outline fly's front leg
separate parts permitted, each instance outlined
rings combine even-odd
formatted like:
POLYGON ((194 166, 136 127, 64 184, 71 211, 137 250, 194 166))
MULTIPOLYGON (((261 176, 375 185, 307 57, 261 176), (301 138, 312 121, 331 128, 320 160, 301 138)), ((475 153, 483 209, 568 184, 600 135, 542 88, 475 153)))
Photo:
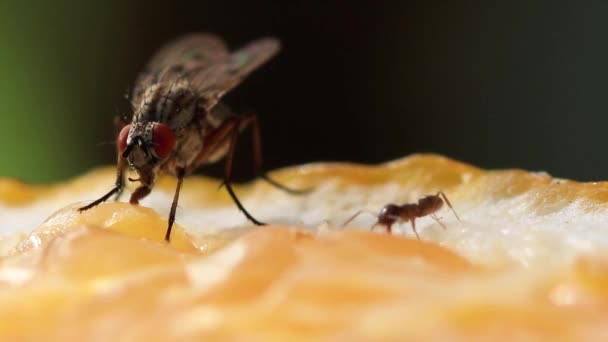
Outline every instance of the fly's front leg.
POLYGON ((135 190, 132 194, 130 198, 130 204, 138 205, 140 200, 144 198, 151 192, 155 179, 154 172, 150 172, 142 173, 141 171, 139 180, 142 184, 137 188, 135 190))
POLYGON ((165 239, 168 243, 170 240, 170 238, 172 227, 175 221, 176 211, 178 203, 180 191, 183 183, 183 179, 185 175, 185 169, 181 168, 177 170, 177 174, 178 182, 171 208, 168 221, 168 227, 166 232, 165 239))
MULTIPOLYGON (((115 116, 114 121, 115 135, 118 136, 121 131, 125 126, 129 124, 129 122, 123 117, 119 116, 115 116)), ((114 199, 116 201, 118 201, 123 193, 124 189, 124 176, 124 171, 120 174, 121 180, 121 186, 116 193, 114 199)), ((118 159, 123 161, 124 164, 124 160, 120 154, 120 152, 118 152, 118 159)))
POLYGON ((117 171, 116 180, 114 188, 100 198, 86 206, 82 207, 77 210, 81 212, 87 210, 96 206, 108 200, 111 196, 115 194, 119 194, 122 190, 124 186, 124 174, 126 167, 126 161, 118 153, 117 171))

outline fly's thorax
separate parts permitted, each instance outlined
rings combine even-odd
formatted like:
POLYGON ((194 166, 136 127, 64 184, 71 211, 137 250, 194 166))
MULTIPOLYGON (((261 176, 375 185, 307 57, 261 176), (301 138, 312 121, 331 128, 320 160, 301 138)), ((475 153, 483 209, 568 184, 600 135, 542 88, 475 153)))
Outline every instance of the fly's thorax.
POLYGON ((205 115, 204 120, 206 125, 213 129, 217 128, 227 120, 235 116, 234 112, 227 106, 220 102, 215 105, 209 113, 205 115))
POLYGON ((202 112, 192 119, 189 124, 181 128, 174 130, 176 139, 176 147, 172 163, 163 164, 162 170, 173 174, 173 167, 178 167, 195 168, 203 164, 215 163, 221 159, 227 154, 229 143, 228 139, 222 144, 218 145, 215 149, 202 160, 198 159, 199 153, 203 150, 205 142, 205 138, 212 132, 220 126, 228 119, 236 115, 226 106, 219 102, 209 113, 202 112))
POLYGON ((192 165, 200 152, 203 149, 205 130, 200 119, 183 128, 176 131, 176 147, 174 157, 176 167, 188 167, 192 165))
POLYGON ((195 119, 198 114, 198 97, 192 90, 188 81, 184 79, 179 79, 165 82, 161 79, 158 83, 151 85, 145 89, 141 102, 135 109, 134 121, 139 122, 158 122, 165 123, 173 129, 179 129, 187 126, 195 119))

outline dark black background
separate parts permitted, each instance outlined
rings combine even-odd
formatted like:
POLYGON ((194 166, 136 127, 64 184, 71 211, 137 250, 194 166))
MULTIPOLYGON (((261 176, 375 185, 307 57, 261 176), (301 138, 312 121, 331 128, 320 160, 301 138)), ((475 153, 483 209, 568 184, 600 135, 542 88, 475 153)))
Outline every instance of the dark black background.
POLYGON ((263 35, 275 35, 283 41, 283 52, 225 99, 238 108, 252 108, 258 112, 263 126, 267 165, 272 168, 284 165, 322 160, 339 160, 376 163, 417 152, 435 152, 478 165, 493 168, 515 167, 547 171, 553 174, 580 179, 603 179, 608 173, 608 163, 603 159, 606 98, 608 25, 605 21, 608 3, 597 2, 592 4, 524 1, 419 1, 354 3, 349 1, 276 1, 219 1, 203 5, 166 3, 143 10, 142 27, 136 34, 142 61, 162 41, 187 31, 213 31, 224 37, 233 47, 263 35))
MULTIPOLYGON (((607 103, 606 96, 608 49, 608 1, 365 1, 216 1, 152 2, 140 0, 117 4, 98 17, 99 5, 90 11, 86 5, 71 8, 90 17, 78 17, 80 27, 63 35, 84 60, 93 60, 86 47, 103 49, 103 59, 79 67, 75 74, 89 75, 78 83, 89 112, 103 121, 83 120, 77 130, 102 141, 112 140, 112 116, 129 110, 123 96, 144 64, 160 45, 184 33, 199 31, 213 32, 224 38, 233 49, 259 37, 271 35, 282 39, 282 51, 225 98, 225 102, 237 110, 254 110, 261 120, 267 169, 316 161, 345 161, 377 163, 419 152, 435 152, 486 168, 519 168, 547 171, 553 175, 581 180, 600 180, 608 177, 608 161, 604 156, 607 103), (93 79, 87 70, 100 71, 93 79)), ((96 158, 83 163, 78 172, 102 163, 115 163, 112 146, 91 147, 95 142, 81 142, 96 158)), ((241 180, 252 177, 249 135, 238 150, 237 178, 241 180)))

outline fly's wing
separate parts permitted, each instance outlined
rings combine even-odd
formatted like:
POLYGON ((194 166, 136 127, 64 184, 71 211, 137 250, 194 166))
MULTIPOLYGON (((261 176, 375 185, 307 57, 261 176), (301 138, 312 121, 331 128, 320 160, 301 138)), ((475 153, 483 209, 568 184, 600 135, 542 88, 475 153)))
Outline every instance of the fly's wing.
POLYGON ((280 44, 278 40, 273 38, 262 38, 251 43, 231 54, 229 58, 224 60, 210 68, 202 67, 192 74, 191 81, 191 85, 198 93, 201 98, 205 100, 200 104, 208 111, 215 106, 221 97, 240 83, 247 75, 273 57, 280 50, 280 44))
POLYGON ((138 105, 146 88, 158 82, 161 78, 178 76, 178 73, 170 73, 171 70, 179 71, 179 74, 192 75, 223 65, 230 64, 232 57, 223 41, 214 35, 202 33, 194 33, 182 37, 170 42, 164 46, 154 55, 136 81, 133 93, 133 100, 134 106, 138 105))

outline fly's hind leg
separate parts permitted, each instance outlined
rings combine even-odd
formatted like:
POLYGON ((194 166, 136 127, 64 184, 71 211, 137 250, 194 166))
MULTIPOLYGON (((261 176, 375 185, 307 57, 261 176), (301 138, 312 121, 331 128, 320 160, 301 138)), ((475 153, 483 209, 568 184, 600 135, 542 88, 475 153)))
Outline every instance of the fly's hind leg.
POLYGON ((244 126, 240 126, 243 131, 248 125, 252 125, 252 139, 254 154, 254 171, 257 176, 271 185, 281 190, 291 194, 305 194, 311 192, 313 189, 292 189, 270 178, 267 173, 263 172, 262 165, 263 158, 262 155, 261 129, 256 115, 252 114, 243 118, 243 122, 244 126))
POLYGON ((236 145, 240 131, 247 127, 248 124, 251 117, 235 117, 233 126, 230 133, 229 150, 226 159, 224 174, 224 184, 229 194, 241 212, 252 222, 257 225, 266 225, 263 223, 254 218, 244 207, 234 192, 231 185, 231 175, 236 145))
POLYGON ((235 154, 235 149, 239 133, 250 124, 248 117, 233 116, 224 120, 219 127, 212 132, 205 138, 204 147, 190 167, 185 170, 185 174, 187 175, 194 171, 197 166, 203 163, 210 156, 224 147, 226 143, 229 146, 225 164, 223 184, 228 192, 233 201, 241 212, 246 216, 248 220, 257 225, 265 225, 253 217, 244 207, 236 195, 231 185, 231 175, 233 162, 235 154))

